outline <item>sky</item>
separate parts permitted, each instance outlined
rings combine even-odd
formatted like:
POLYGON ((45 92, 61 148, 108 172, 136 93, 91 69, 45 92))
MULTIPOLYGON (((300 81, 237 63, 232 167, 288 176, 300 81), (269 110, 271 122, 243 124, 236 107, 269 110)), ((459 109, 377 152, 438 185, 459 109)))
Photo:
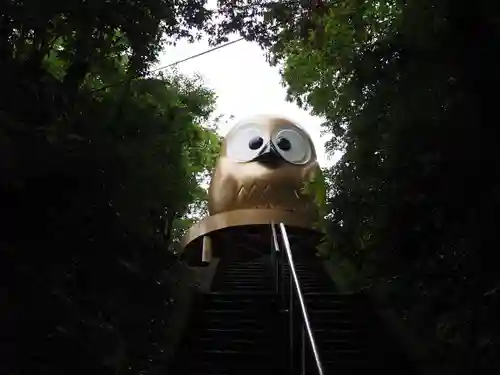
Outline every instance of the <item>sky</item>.
MULTIPOLYGON (((308 131, 315 145, 319 163, 321 167, 331 166, 338 158, 338 154, 333 158, 328 158, 324 149, 324 144, 327 138, 320 136, 320 125, 324 120, 312 115, 295 104, 286 101, 286 90, 282 83, 280 74, 277 67, 272 67, 266 62, 264 52, 256 43, 243 40, 198 57, 176 65, 177 71, 188 76, 198 74, 203 78, 205 85, 215 91, 217 98, 215 115, 235 116, 226 124, 221 124, 219 132, 223 137, 238 120, 257 115, 266 114, 283 116, 298 123, 308 131)), ((161 55, 158 66, 164 66, 197 54, 207 50, 211 48, 206 39, 191 44, 186 41, 181 41, 175 46, 167 46, 161 55)), ((235 34, 230 40, 239 39, 235 34)))

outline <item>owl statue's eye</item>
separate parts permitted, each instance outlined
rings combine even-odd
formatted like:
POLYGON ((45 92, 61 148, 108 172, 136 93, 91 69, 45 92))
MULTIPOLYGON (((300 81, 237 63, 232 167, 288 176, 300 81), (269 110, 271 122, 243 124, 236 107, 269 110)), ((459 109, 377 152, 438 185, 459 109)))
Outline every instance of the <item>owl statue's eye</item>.
POLYGON ((259 136, 255 136, 257 137, 252 138, 249 143, 249 148, 253 150, 256 150, 260 148, 263 144, 263 138, 259 136))
POLYGON ((292 129, 284 129, 279 131, 275 138, 274 142, 278 151, 285 160, 294 164, 303 164, 308 163, 312 155, 312 147, 308 137, 300 132, 292 129))
POLYGON ((264 145, 264 140, 259 129, 251 125, 247 126, 245 125, 244 127, 237 129, 226 137, 227 152, 227 156, 237 162, 247 162, 252 160, 259 155, 259 153, 264 145))
POLYGON ((288 151, 291 149, 291 145, 290 141, 286 138, 285 137, 281 137, 277 140, 277 144, 280 149, 284 151, 288 151))

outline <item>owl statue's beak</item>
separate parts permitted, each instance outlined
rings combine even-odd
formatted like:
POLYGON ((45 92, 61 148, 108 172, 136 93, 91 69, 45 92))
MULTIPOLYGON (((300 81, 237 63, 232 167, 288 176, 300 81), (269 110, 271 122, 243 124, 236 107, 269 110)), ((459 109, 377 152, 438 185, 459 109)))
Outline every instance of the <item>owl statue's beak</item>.
POLYGON ((266 146, 254 160, 258 162, 262 163, 270 167, 274 168, 279 166, 283 160, 281 156, 277 150, 276 150, 274 145, 270 142, 270 143, 266 145, 266 146))

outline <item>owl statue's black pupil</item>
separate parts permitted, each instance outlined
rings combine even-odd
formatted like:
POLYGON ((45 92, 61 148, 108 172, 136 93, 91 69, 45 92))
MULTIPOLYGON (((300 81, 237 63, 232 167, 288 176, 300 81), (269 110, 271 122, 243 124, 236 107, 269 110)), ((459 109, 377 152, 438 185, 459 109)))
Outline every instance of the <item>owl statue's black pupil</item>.
POLYGON ((257 136, 257 137, 252 138, 249 143, 249 148, 253 150, 255 150, 261 147, 263 143, 263 139, 261 137, 257 136))
POLYGON ((291 149, 291 144, 289 140, 286 138, 282 137, 278 139, 277 143, 278 147, 284 151, 287 151, 291 149))

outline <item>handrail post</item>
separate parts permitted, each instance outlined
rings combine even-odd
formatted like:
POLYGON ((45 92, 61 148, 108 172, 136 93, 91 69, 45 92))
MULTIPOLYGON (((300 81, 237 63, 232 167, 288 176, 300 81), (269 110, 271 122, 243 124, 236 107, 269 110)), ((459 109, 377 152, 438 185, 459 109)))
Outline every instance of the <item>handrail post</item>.
MULTIPOLYGON (((271 229, 272 251, 272 255, 274 262, 273 266, 273 270, 275 278, 275 289, 279 298, 281 298, 282 290, 281 280, 283 276, 281 272, 281 265, 282 259, 281 261, 282 256, 278 242, 277 235, 274 222, 270 222, 271 229)), ((283 306, 281 304, 280 308, 283 306)))
POLYGON ((294 310, 293 287, 293 280, 289 272, 289 296, 288 305, 289 315, 288 313, 289 321, 289 350, 290 366, 290 370, 294 369, 295 361, 294 362, 295 354, 295 344, 294 346, 295 338, 295 334, 294 330, 295 322, 294 310))
MULTIPOLYGON (((290 334, 293 339, 293 328, 292 326, 293 322, 292 318, 293 316, 293 291, 295 290, 299 302, 303 320, 303 330, 306 330, 316 364, 319 375, 323 375, 323 369, 319 354, 313 334, 304 300, 296 272, 290 245, 284 224, 282 222, 278 225, 280 226, 281 236, 285 249, 290 270, 289 274, 290 280, 290 304, 289 302, 290 310, 289 312, 290 316, 290 334)), ((290 370, 293 370, 293 352, 291 349, 290 353, 292 358, 291 359, 292 366, 290 370)), ((291 348, 293 348, 293 341, 290 339, 291 348)))
POLYGON ((270 225, 271 231, 271 250, 272 268, 274 279, 274 284, 275 292, 276 292, 278 296, 280 292, 279 287, 278 261, 278 249, 275 242, 275 234, 274 225, 271 221, 270 225))
POLYGON ((286 261, 285 255, 283 251, 281 251, 279 255, 280 263, 281 264, 279 264, 281 277, 279 281, 280 282, 281 300, 281 307, 282 305, 284 309, 285 307, 286 300, 285 285, 286 287, 285 282, 286 281, 285 276, 286 276, 285 269, 285 259, 286 261))
POLYGON ((301 365, 302 369, 301 373, 302 375, 306 375, 306 342, 305 335, 306 337, 305 327, 303 323, 301 331, 301 365))

